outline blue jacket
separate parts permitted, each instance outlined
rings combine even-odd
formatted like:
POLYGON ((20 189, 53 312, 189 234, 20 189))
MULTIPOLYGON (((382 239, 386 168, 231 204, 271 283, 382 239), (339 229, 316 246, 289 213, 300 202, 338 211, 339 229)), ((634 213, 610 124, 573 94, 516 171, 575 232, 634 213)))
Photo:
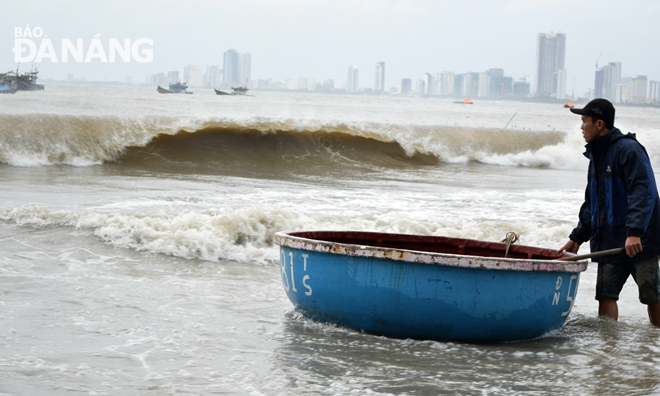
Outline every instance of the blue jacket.
POLYGON ((641 236, 643 251, 630 260, 625 253, 598 258, 593 261, 604 262, 626 262, 660 255, 660 201, 653 172, 648 155, 645 150, 632 133, 625 135, 617 128, 613 128, 608 134, 590 142, 586 147, 585 156, 590 160, 585 200, 580 210, 578 226, 573 230, 569 238, 581 244, 589 239, 592 252, 624 247, 627 236, 641 236))

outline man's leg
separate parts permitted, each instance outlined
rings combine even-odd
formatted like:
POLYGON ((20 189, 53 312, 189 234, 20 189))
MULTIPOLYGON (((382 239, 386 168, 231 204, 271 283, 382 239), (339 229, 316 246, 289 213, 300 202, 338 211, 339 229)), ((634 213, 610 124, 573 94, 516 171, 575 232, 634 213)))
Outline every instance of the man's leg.
POLYGON ((652 324, 657 327, 660 327, 660 303, 655 303, 657 304, 648 305, 647 308, 649 317, 651 324, 652 324))
POLYGON ((635 263, 632 272, 634 278, 638 285, 640 302, 647 305, 647 311, 651 324, 660 328, 660 298, 660 268, 657 257, 652 258, 645 259, 635 263))
POLYGON ((603 316, 618 320, 618 307, 617 303, 618 297, 630 273, 627 266, 613 263, 599 263, 598 267, 596 289, 596 298, 599 302, 599 308, 598 312, 599 316, 603 316))
MULTIPOLYGON (((617 300, 613 298, 603 298, 599 300, 599 308, 598 312, 599 316, 605 316, 613 319, 618 321, 618 309, 617 300)), ((658 318, 660 321, 660 304, 656 304, 658 305, 658 318)))

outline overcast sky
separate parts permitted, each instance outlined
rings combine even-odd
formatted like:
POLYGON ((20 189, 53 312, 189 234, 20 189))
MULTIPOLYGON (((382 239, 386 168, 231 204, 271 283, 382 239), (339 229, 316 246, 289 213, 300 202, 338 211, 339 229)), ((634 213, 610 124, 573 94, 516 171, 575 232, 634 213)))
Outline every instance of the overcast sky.
MULTIPOLYGON (((42 61, 39 67, 41 77, 63 79, 69 74, 91 80, 122 80, 129 75, 136 81, 143 80, 145 75, 177 70, 186 65, 222 65, 223 52, 231 48, 252 54, 252 79, 314 77, 320 83, 331 77, 339 87, 344 84, 349 64, 356 64, 360 70, 360 87, 373 87, 375 63, 386 62, 386 87, 396 86, 401 78, 421 79, 424 73, 455 72, 482 72, 491 68, 503 68, 506 75, 535 82, 536 37, 538 33, 560 32, 566 34, 567 93, 579 95, 593 87, 596 62, 601 66, 610 62, 622 62, 622 76, 646 75, 650 80, 660 80, 660 1, 654 0, 450 0, 194 0, 180 1, 132 0, 97 1, 87 0, 2 0, 3 22, 0 28, 0 72, 17 68, 14 61, 15 27, 40 27, 51 40, 59 58, 62 39, 83 39, 86 48, 97 33, 107 52, 109 38, 137 40, 143 38, 153 39, 153 62, 101 63, 97 58, 88 63, 42 61)), ((29 68, 30 64, 21 64, 21 71, 29 68)), ((37 45, 43 40, 34 38, 37 45)))

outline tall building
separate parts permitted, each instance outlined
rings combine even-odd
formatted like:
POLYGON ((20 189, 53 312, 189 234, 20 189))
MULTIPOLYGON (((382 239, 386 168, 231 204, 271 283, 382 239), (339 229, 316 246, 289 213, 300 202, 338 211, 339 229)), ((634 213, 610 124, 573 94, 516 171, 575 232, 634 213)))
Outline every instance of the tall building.
POLYGON ((246 52, 239 52, 238 57, 238 83, 242 86, 248 86, 251 80, 251 54, 246 52))
POLYGON ((175 83, 180 82, 179 76, 179 72, 177 71, 169 71, 167 75, 167 84, 171 83, 175 83))
POLYGON ((616 86, 621 83, 621 62, 612 62, 596 71, 595 78, 594 97, 599 98, 605 98, 616 103, 617 94, 616 96, 616 86))
POLYGON ((223 83, 225 86, 230 85, 234 85, 247 86, 251 80, 251 54, 246 52, 239 52, 233 49, 225 51, 223 58, 223 83))
POLYGON ((629 101, 632 103, 646 103, 647 93, 647 89, 648 83, 647 76, 638 76, 630 79, 630 84, 629 101))
POLYGON ((235 49, 230 49, 225 52, 223 58, 223 84, 228 85, 236 84, 240 82, 239 73, 239 58, 238 53, 235 49))
POLYGON ((556 88, 555 97, 558 99, 566 99, 567 71, 564 69, 559 69, 555 74, 555 80, 554 78, 556 88))
POLYGON ((358 90, 358 77, 359 69, 357 65, 353 64, 349 66, 347 79, 346 88, 348 92, 357 92, 358 90))
POLYGON ((326 79, 321 86, 320 89, 323 91, 329 92, 334 90, 335 89, 335 85, 334 80, 330 79, 326 79))
POLYGON ((558 92, 565 91, 565 87, 558 87, 557 85, 560 81, 557 77, 558 70, 565 70, 565 57, 566 35, 562 33, 555 34, 551 32, 550 34, 543 33, 539 33, 537 37, 536 66, 536 96, 543 97, 556 97, 558 92))
POLYGON ((523 79, 519 81, 515 81, 513 85, 513 93, 515 97, 520 97, 525 98, 529 96, 530 94, 530 83, 526 81, 527 80, 523 78, 523 79))
POLYGON ((630 89, 629 83, 625 83, 621 82, 623 83, 617 84, 615 94, 615 99, 616 103, 624 103, 628 102, 629 89, 630 89))
POLYGON ((442 94, 445 95, 452 95, 454 94, 455 84, 455 80, 456 76, 455 73, 451 72, 443 72, 442 75, 442 94))
POLYGON ((435 93, 433 90, 434 85, 434 81, 432 75, 429 73, 425 73, 423 78, 424 86, 420 93, 422 93, 427 95, 431 95, 435 93))
POLYGON ((457 83, 460 83, 460 89, 456 91, 460 92, 460 95, 467 98, 473 97, 478 95, 479 91, 479 73, 469 72, 467 73, 461 74, 461 78, 456 80, 457 83))
POLYGON ((489 97, 505 97, 513 95, 513 86, 514 82, 512 77, 504 76, 504 70, 500 68, 486 70, 486 74, 488 75, 490 83, 489 84, 489 97))
POLYGON ((609 84, 608 90, 608 94, 611 99, 614 99, 615 94, 617 85, 620 84, 621 80, 622 66, 621 62, 609 62, 610 72, 610 77, 608 82, 609 84))
POLYGON ((470 97, 473 93, 472 88, 472 73, 464 73, 462 76, 461 95, 466 97, 470 97))
POLYGON ((490 95, 490 80, 491 80, 490 76, 486 73, 479 73, 478 78, 478 85, 477 96, 480 97, 489 97, 490 95))
POLYGON ((383 62, 378 62, 377 64, 376 62, 375 73, 375 81, 374 90, 378 92, 383 92, 385 89, 384 85, 385 71, 385 63, 383 62))
POLYGON ((213 88, 217 86, 219 82, 220 72, 219 67, 217 66, 207 66, 206 68, 206 72, 204 78, 204 86, 208 88, 213 88))
POLYGON ((412 80, 409 78, 402 78, 400 81, 400 92, 403 94, 410 93, 412 90, 412 80))
POLYGON ((416 88, 415 92, 419 94, 424 94, 426 90, 426 84, 424 79, 418 79, 416 83, 416 88))
POLYGON ((436 73, 433 84, 433 91, 435 95, 441 95, 442 93, 443 85, 442 87, 443 81, 443 73, 436 73))
POLYGON ((660 83, 657 81, 649 81, 649 99, 650 103, 654 104, 654 105, 658 103, 659 95, 659 85, 660 83))
POLYGON ((182 68, 181 77, 181 82, 187 83, 188 86, 193 87, 204 87, 204 75, 201 66, 195 65, 190 65, 182 68))

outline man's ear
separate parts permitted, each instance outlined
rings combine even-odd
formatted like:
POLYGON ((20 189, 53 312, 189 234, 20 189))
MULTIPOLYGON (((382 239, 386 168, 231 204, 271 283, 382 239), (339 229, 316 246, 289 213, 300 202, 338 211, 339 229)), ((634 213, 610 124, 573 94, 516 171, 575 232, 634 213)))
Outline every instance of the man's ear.
POLYGON ((599 130, 605 127, 604 121, 600 119, 598 119, 597 118, 596 125, 599 130))

